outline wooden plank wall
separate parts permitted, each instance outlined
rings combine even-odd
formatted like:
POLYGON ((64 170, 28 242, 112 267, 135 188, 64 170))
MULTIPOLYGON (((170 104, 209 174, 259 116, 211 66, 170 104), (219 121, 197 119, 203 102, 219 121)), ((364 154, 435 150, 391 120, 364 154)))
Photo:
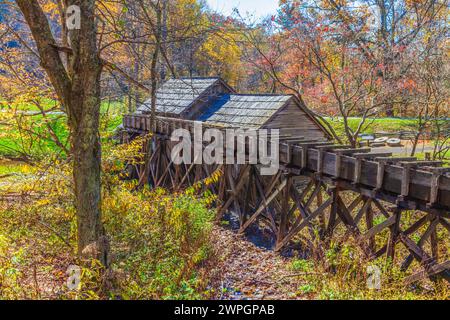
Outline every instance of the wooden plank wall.
POLYGON ((263 128, 272 129, 280 129, 280 134, 289 134, 297 136, 302 136, 306 139, 326 138, 324 133, 310 118, 303 110, 302 111, 293 97, 288 103, 287 107, 277 113, 276 116, 263 126, 263 128))

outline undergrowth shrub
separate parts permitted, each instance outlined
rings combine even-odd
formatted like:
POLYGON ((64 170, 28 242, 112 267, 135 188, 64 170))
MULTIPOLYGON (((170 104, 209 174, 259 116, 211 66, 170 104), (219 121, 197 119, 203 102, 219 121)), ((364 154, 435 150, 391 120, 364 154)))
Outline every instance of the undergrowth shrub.
MULTIPOLYGON (((14 189, 14 201, 0 201, 0 299, 31 298, 95 299, 101 298, 126 299, 190 299, 202 297, 205 284, 202 267, 209 255, 209 237, 212 226, 213 213, 210 207, 215 198, 209 192, 202 193, 199 185, 175 194, 162 189, 152 190, 147 188, 137 189, 135 181, 122 180, 121 173, 129 159, 123 159, 121 155, 131 156, 125 148, 134 148, 133 152, 139 152, 136 143, 127 146, 107 146, 103 163, 103 222, 111 243, 111 262, 109 270, 105 271, 98 261, 79 261, 76 256, 77 234, 70 161, 59 162, 53 159, 45 159, 36 164, 35 171, 8 182, 8 188, 1 188, 2 194, 7 195, 14 189), (81 266, 80 282, 77 290, 69 290, 66 284, 68 277, 66 270, 71 265, 81 266)), ((217 177, 213 177, 202 184, 214 182, 217 177)))

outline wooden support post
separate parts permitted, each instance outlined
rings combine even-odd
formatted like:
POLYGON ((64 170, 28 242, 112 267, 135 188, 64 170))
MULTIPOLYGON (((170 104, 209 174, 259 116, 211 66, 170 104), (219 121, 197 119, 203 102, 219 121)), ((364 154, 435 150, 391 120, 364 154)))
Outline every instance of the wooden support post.
POLYGON ((341 168, 342 158, 342 154, 338 152, 334 154, 337 156, 336 157, 335 162, 335 175, 334 173, 335 178, 339 178, 340 176, 341 168))
POLYGON ((429 209, 430 208, 433 208, 437 202, 438 201, 439 193, 440 182, 442 175, 448 172, 450 172, 450 167, 423 167, 424 170, 432 172, 429 201, 427 205, 429 209))
POLYGON ((318 156, 317 167, 316 174, 318 177, 322 176, 323 168, 323 159, 324 153, 323 149, 319 149, 318 152, 318 156))
POLYGON ((403 168, 401 186, 401 196, 403 199, 405 198, 409 195, 410 177, 411 165, 407 163, 404 163, 403 168))
POLYGON ((361 177, 361 175, 362 159, 359 157, 354 158, 356 159, 354 173, 353 178, 353 182, 356 186, 357 185, 360 183, 361 177))
POLYGON ((378 160, 377 173, 376 184, 375 191, 378 191, 382 189, 383 185, 385 169, 386 162, 382 160, 378 160))
MULTIPOLYGON (((370 205, 370 203, 367 207, 366 212, 366 226, 367 230, 371 230, 369 229, 373 228, 373 220, 374 218, 372 209, 370 205)), ((375 239, 373 236, 369 238, 369 246, 368 246, 371 253, 373 253, 375 250, 375 239)))
MULTIPOLYGON (((320 237, 322 240, 324 236, 326 231, 326 227, 325 214, 323 213, 322 212, 319 216, 320 233, 320 237)), ((320 189, 317 195, 317 207, 319 207, 322 205, 323 201, 322 191, 320 189)), ((320 187, 321 189, 321 186, 320 187)))
POLYGON ((387 246, 386 257, 392 261, 393 262, 395 258, 395 246, 398 239, 398 235, 400 231, 400 225, 401 213, 402 213, 401 209, 397 208, 394 212, 393 216, 394 220, 394 224, 391 227, 391 231, 387 246))
POLYGON ((332 237, 335 227, 337 214, 338 206, 338 197, 339 195, 337 186, 333 186, 331 189, 331 200, 332 200, 329 219, 326 233, 327 241, 328 245, 331 238, 332 237))
POLYGON ((245 223, 248 212, 249 211, 251 194, 252 190, 252 187, 254 187, 254 169, 252 165, 249 172, 248 183, 248 185, 246 189, 245 187, 244 202, 244 207, 241 213, 240 220, 240 226, 241 226, 245 223))
POLYGON ((287 229, 288 217, 289 205, 290 193, 290 189, 292 185, 292 177, 288 176, 290 177, 285 178, 286 182, 286 186, 284 188, 283 201, 282 206, 282 210, 280 213, 280 217, 279 228, 277 236, 277 242, 279 242, 285 237, 287 229))
POLYGON ((308 145, 307 147, 306 145, 302 147, 302 156, 301 160, 302 158, 301 165, 302 169, 308 168, 307 167, 308 153, 308 145))
MULTIPOLYGON (((431 231, 430 238, 430 243, 431 247, 432 257, 435 261, 438 261, 439 259, 438 237, 437 233, 437 229, 436 227, 431 231)), ((437 219, 436 219, 437 221, 439 220, 437 219)))
POLYGON ((433 174, 431 180, 430 191, 430 195, 428 205, 428 207, 433 207, 436 203, 438 199, 439 188, 439 184, 441 175, 440 173, 433 172, 433 174))

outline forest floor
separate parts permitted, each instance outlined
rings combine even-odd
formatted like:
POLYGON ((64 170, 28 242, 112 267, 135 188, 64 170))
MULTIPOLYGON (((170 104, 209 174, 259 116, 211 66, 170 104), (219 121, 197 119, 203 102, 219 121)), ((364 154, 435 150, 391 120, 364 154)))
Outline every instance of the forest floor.
POLYGON ((280 254, 255 245, 243 236, 238 235, 232 231, 219 226, 214 226, 211 238, 212 240, 213 254, 218 262, 211 272, 213 285, 216 293, 212 298, 219 299, 241 300, 266 299, 288 299, 299 298, 296 294, 299 283, 291 278, 296 275, 290 268, 290 259, 282 257, 280 254))
MULTIPOLYGON (((339 257, 340 261, 335 266, 335 272, 331 272, 325 268, 323 263, 310 258, 301 257, 298 252, 291 257, 285 257, 279 253, 265 248, 258 241, 257 236, 252 238, 248 236, 240 235, 225 226, 214 225, 210 240, 212 252, 208 266, 209 299, 222 300, 306 300, 351 299, 376 300, 383 299, 449 299, 449 288, 448 283, 442 282, 438 285, 425 281, 417 286, 406 286, 402 284, 401 279, 389 280, 389 271, 383 271, 382 278, 382 288, 378 290, 368 289, 365 271, 368 262, 351 255, 346 258, 339 257)), ((330 258, 329 251, 326 259, 330 258)))

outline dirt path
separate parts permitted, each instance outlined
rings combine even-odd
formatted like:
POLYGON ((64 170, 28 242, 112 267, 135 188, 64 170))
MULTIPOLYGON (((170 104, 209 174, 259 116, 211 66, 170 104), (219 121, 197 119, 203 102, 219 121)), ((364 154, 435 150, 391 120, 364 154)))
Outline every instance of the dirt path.
POLYGON ((291 299, 296 298, 299 283, 293 275, 295 273, 289 269, 290 263, 289 259, 285 258, 274 252, 257 247, 243 237, 221 227, 215 226, 212 237, 214 249, 218 262, 213 271, 215 282, 214 289, 216 290, 215 299, 247 300, 248 299, 291 299))

